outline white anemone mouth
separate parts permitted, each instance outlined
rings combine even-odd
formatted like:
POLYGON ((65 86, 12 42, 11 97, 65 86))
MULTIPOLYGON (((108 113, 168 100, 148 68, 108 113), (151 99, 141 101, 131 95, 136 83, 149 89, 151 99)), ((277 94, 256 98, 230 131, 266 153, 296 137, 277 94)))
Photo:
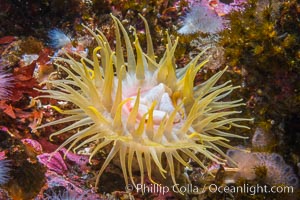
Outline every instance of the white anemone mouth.
MULTIPOLYGON (((141 95, 138 107, 138 111, 136 119, 137 125, 143 118, 145 116, 146 123, 149 117, 149 111, 151 110, 151 106, 154 105, 153 114, 153 121, 154 125, 160 125, 164 118, 168 119, 169 115, 175 110, 174 104, 179 103, 175 100, 172 100, 171 94, 171 89, 162 83, 161 83, 148 90, 141 90, 141 95)), ((130 95, 126 98, 132 99, 126 103, 123 107, 123 111, 128 117, 134 106, 137 99, 137 93, 130 95)), ((175 119, 173 123, 178 123, 182 120, 184 116, 177 112, 175 119)))

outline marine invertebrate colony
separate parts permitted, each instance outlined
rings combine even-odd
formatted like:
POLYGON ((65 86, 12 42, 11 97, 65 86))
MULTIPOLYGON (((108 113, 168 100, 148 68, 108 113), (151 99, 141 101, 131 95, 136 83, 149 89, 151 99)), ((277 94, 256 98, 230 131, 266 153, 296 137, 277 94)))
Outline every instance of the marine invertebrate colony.
POLYGON ((8 182, 10 178, 9 174, 10 168, 9 169, 10 163, 8 160, 3 160, 5 159, 1 160, 0 161, 0 185, 4 184, 8 182))
POLYGON ((52 48, 57 49, 64 47, 66 45, 71 44, 71 40, 64 32, 59 29, 53 29, 48 32, 48 36, 50 40, 49 44, 52 48))
POLYGON ((78 194, 70 192, 66 190, 56 192, 56 191, 50 189, 49 193, 51 194, 47 194, 44 196, 46 196, 45 200, 79 200, 84 199, 84 196, 85 194, 78 195, 78 194))
POLYGON ((179 34, 193 34, 199 32, 210 34, 218 33, 218 32, 223 30, 225 27, 226 23, 227 23, 225 19, 218 15, 216 11, 212 10, 209 6, 202 2, 198 3, 195 3, 191 4, 191 8, 190 10, 185 16, 183 20, 183 25, 178 31, 179 34))
POLYGON ((0 99, 6 99, 11 93, 12 92, 8 89, 12 86, 12 81, 13 79, 11 75, 5 72, 0 68, 0 99))
POLYGON ((218 146, 231 147, 227 143, 230 137, 243 138, 227 132, 232 126, 248 128, 235 122, 250 120, 243 118, 228 118, 228 116, 240 112, 229 109, 242 105, 241 100, 223 101, 236 87, 232 86, 229 81, 223 84, 214 86, 225 70, 218 72, 207 81, 194 87, 194 79, 198 71, 208 61, 206 60, 198 64, 201 54, 194 58, 185 68, 177 69, 174 62, 174 53, 178 40, 172 43, 169 35, 164 56, 157 62, 155 57, 149 28, 146 20, 141 16, 145 24, 145 28, 147 44, 147 53, 143 52, 136 33, 134 29, 136 57, 126 30, 116 17, 112 16, 115 23, 116 45, 115 51, 113 51, 103 33, 97 29, 97 34, 86 27, 95 38, 98 44, 93 53, 92 59, 82 57, 78 62, 66 53, 67 58, 56 58, 56 63, 59 68, 68 74, 67 79, 46 81, 56 89, 42 90, 48 94, 40 97, 50 98, 73 103, 77 108, 66 110, 51 106, 59 112, 69 116, 43 125, 38 128, 70 122, 74 123, 52 134, 50 139, 73 129, 80 130, 67 139, 59 148, 69 145, 68 149, 77 150, 90 143, 96 144, 90 155, 90 159, 100 150, 107 146, 112 147, 99 172, 96 184, 99 182, 99 178, 113 158, 119 154, 120 163, 124 176, 125 182, 128 183, 128 177, 134 185, 132 170, 134 159, 137 161, 141 175, 141 183, 143 183, 145 170, 151 180, 152 170, 157 169, 164 178, 168 170, 174 183, 176 183, 174 165, 174 159, 184 166, 188 165, 182 154, 194 160, 202 167, 206 168, 202 161, 194 154, 199 153, 212 160, 219 163, 223 162, 226 156, 218 146), (127 56, 125 61, 121 44, 121 32, 124 39, 127 56))
POLYGON ((232 160, 237 163, 237 175, 236 173, 237 178, 242 177, 249 180, 252 180, 256 178, 262 178, 257 176, 256 171, 260 167, 266 167, 266 173, 264 178, 264 182, 271 185, 278 185, 283 184, 297 188, 299 187, 299 181, 296 174, 294 174, 292 167, 286 164, 282 157, 278 154, 274 153, 254 152, 249 153, 238 150, 229 150, 227 153, 232 160))

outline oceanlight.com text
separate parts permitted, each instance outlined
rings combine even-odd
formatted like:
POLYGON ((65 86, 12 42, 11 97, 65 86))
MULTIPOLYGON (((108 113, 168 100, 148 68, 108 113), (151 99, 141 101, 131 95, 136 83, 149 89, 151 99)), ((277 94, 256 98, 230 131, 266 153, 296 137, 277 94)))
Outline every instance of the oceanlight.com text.
POLYGON ((159 193, 164 195, 169 192, 184 194, 188 193, 191 194, 201 194, 206 192, 215 193, 232 193, 230 194, 239 193, 245 193, 251 195, 261 194, 282 193, 291 194, 294 192, 294 188, 291 186, 274 186, 260 185, 258 184, 254 185, 244 184, 240 186, 219 186, 215 184, 203 185, 205 186, 201 187, 191 184, 189 184, 182 186, 178 184, 175 184, 171 186, 166 186, 159 184, 137 184, 135 188, 134 186, 129 184, 125 187, 126 191, 130 192, 134 191, 144 193, 159 193))
POLYGON ((217 193, 215 192, 222 193, 233 193, 231 194, 238 193, 246 193, 252 195, 259 194, 257 193, 264 194, 269 194, 274 193, 272 194, 279 193, 284 193, 291 194, 295 191, 294 190, 293 186, 274 186, 260 185, 258 184, 254 185, 244 184, 240 186, 219 186, 215 184, 210 184, 208 187, 208 191, 212 193, 217 193))

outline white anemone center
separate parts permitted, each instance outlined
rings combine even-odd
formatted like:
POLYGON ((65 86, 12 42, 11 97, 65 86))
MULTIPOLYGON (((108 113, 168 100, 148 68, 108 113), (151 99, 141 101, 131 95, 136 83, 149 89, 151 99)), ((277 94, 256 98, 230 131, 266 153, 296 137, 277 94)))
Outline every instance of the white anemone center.
MULTIPOLYGON (((156 86, 152 88, 149 90, 141 91, 140 103, 138 107, 137 121, 140 121, 144 115, 148 113, 153 103, 156 102, 155 105, 153 112, 153 121, 155 125, 159 125, 165 117, 168 118, 171 113, 175 110, 171 97, 171 91, 168 87, 161 83, 156 86)), ((130 96, 131 100, 125 105, 125 108, 128 114, 131 112, 135 104, 137 96, 133 95, 134 96, 130 96)), ((179 113, 177 113, 175 118, 174 123, 179 123, 181 118, 179 113)), ((145 119, 147 120, 148 118, 148 114, 145 119)))

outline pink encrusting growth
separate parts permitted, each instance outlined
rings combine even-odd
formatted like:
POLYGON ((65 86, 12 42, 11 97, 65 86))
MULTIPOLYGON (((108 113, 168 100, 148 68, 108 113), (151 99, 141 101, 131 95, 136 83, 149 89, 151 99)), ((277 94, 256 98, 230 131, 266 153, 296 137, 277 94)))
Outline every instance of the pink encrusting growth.
MULTIPOLYGON (((202 0, 203 5, 208 7, 215 11, 219 16, 223 16, 228 14, 231 12, 238 11, 242 11, 244 10, 244 6, 247 2, 247 0, 232 0, 234 1, 228 4, 222 2, 218 0, 202 0)), ((189 1, 191 5, 191 3, 193 1, 189 1)))
POLYGON ((228 143, 230 138, 246 138, 229 132, 232 127, 249 128, 239 122, 252 120, 234 115, 240 113, 231 109, 244 105, 241 99, 232 101, 228 98, 230 93, 240 87, 232 85, 230 81, 217 85, 218 80, 227 69, 220 71, 206 81, 196 86, 194 84, 194 80, 199 70, 206 64, 207 60, 200 62, 201 54, 195 57, 185 68, 177 69, 174 60, 174 53, 179 40, 172 41, 168 34, 165 55, 157 62, 147 21, 141 16, 145 24, 145 30, 147 45, 147 53, 143 52, 136 31, 132 27, 135 40, 133 46, 128 34, 122 24, 116 17, 111 16, 115 24, 116 46, 113 51, 107 39, 101 31, 97 30, 96 33, 87 27, 85 27, 94 37, 98 45, 93 51, 92 58, 81 57, 79 62, 66 53, 67 58, 60 57, 55 58, 57 67, 68 75, 66 79, 45 81, 53 88, 40 91, 46 93, 41 98, 52 98, 60 101, 73 103, 74 109, 64 110, 52 104, 55 110, 67 116, 40 126, 40 128, 66 123, 70 123, 66 127, 51 134, 50 140, 56 136, 72 130, 76 132, 67 139, 56 151, 68 145, 68 150, 72 149, 76 152, 89 146, 89 161, 102 149, 110 149, 97 177, 96 186, 99 182, 99 178, 113 159, 118 156, 126 184, 130 181, 135 184, 133 172, 135 162, 139 168, 141 177, 140 181, 143 185, 145 172, 153 183, 152 171, 157 170, 164 177, 169 176, 176 184, 175 169, 175 161, 184 166, 189 165, 187 157, 192 159, 205 169, 205 165, 197 155, 201 155, 217 163, 225 163, 226 154, 219 147, 232 148, 228 143), (125 42, 125 52, 123 50, 121 36, 125 42))

